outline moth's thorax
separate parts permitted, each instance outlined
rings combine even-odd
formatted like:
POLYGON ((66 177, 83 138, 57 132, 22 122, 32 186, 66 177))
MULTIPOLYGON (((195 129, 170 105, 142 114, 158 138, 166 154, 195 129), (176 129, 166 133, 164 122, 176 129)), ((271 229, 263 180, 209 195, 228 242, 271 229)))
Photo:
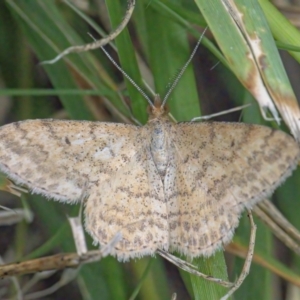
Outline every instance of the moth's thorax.
POLYGON ((167 120, 168 108, 164 105, 162 105, 162 102, 159 95, 156 95, 154 99, 154 104, 148 107, 149 120, 151 120, 165 116, 167 120))
POLYGON ((148 125, 151 129, 150 147, 150 151, 155 165, 161 177, 165 177, 166 170, 168 163, 170 154, 169 143, 169 135, 170 129, 173 125, 171 121, 169 120, 167 116, 162 116, 148 121, 148 125))

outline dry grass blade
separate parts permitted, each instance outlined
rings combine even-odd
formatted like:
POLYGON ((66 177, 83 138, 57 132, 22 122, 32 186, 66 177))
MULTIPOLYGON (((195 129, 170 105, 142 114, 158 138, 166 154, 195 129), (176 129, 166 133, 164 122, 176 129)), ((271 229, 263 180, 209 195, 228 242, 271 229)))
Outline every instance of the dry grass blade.
POLYGON ((257 205, 253 210, 256 214, 272 231, 275 236, 279 239, 288 247, 297 254, 300 255, 300 233, 278 210, 270 201, 266 200, 257 205))
POLYGON ((258 207, 257 206, 254 210, 256 214, 263 222, 267 224, 267 225, 278 239, 280 239, 283 243, 297 254, 299 255, 300 253, 300 248, 298 244, 279 226, 278 225, 272 218, 270 218, 268 214, 264 213, 265 212, 258 207))
POLYGON ((22 192, 23 193, 27 193, 29 191, 26 189, 16 185, 10 180, 6 178, 4 178, 1 183, 0 190, 6 191, 10 193, 19 197, 21 197, 22 192))
POLYGON ((265 200, 258 204, 259 208, 260 208, 267 214, 275 220, 278 225, 282 227, 289 235, 295 239, 300 243, 300 234, 299 230, 292 225, 283 215, 270 200, 265 200))
POLYGON ((100 250, 89 251, 79 256, 77 253, 64 253, 46 257, 30 260, 24 262, 8 264, 0 266, 0 278, 4 278, 14 276, 18 276, 24 274, 29 274, 43 271, 54 270, 59 270, 67 268, 75 268, 79 267, 84 264, 89 263, 95 262, 108 255, 113 247, 121 240, 121 234, 116 234, 109 244, 100 250))
POLYGON ((7 209, 6 207, 5 211, 0 211, 0 224, 1 226, 6 225, 4 226, 11 225, 18 223, 23 220, 26 220, 27 222, 31 222, 33 218, 33 214, 27 209, 7 209))
POLYGON ((71 53, 76 53, 85 52, 96 49, 102 47, 107 44, 113 40, 120 34, 131 18, 135 5, 135 0, 129 0, 128 3, 128 7, 124 17, 122 21, 117 28, 106 37, 88 44, 77 46, 73 46, 66 49, 54 58, 54 59, 41 62, 40 64, 42 65, 49 64, 53 64, 55 63, 65 56, 71 53))
MULTIPOLYGON (((259 254, 255 253, 254 252, 253 258, 253 262, 269 270, 275 274, 295 285, 299 287, 300 287, 300 279, 299 275, 295 273, 273 258, 272 258, 268 256, 263 256, 259 254)), ((239 243, 235 242, 230 244, 226 247, 226 251, 237 256, 242 258, 246 258, 247 254, 247 247, 239 243)))
POLYGON ((81 217, 80 219, 81 213, 79 217, 74 217, 70 218, 69 216, 68 220, 71 227, 74 240, 76 247, 77 252, 80 256, 81 255, 87 252, 87 247, 84 235, 84 230, 82 226, 82 222, 81 217))
POLYGON ((229 290, 227 294, 222 297, 221 300, 227 300, 241 285, 242 284, 249 273, 254 253, 255 242, 256 234, 256 228, 257 228, 254 222, 252 214, 250 210, 247 210, 251 226, 251 231, 249 244, 249 248, 246 255, 244 264, 241 272, 238 278, 231 289, 229 290))

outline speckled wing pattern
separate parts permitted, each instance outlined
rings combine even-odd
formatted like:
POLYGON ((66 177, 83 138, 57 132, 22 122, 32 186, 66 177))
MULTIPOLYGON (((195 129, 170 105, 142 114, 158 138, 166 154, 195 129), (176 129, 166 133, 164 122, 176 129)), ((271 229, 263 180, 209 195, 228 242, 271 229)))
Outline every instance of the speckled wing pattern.
POLYGON ((85 209, 86 218, 86 227, 95 240, 105 245, 115 236, 116 232, 122 233, 122 239, 110 253, 117 256, 119 260, 127 260, 130 258, 154 254, 157 249, 169 250, 169 231, 167 219, 166 203, 164 197, 163 184, 159 176, 150 154, 149 148, 147 145, 147 137, 144 126, 142 132, 143 139, 139 139, 133 142, 133 147, 139 147, 140 149, 131 159, 128 163, 121 168, 110 180, 104 181, 101 180, 99 186, 92 190, 85 209))
POLYGON ((171 240, 170 247, 191 257, 203 255, 208 257, 231 240, 241 213, 246 207, 250 208, 259 201, 270 195, 291 173, 296 166, 299 159, 299 148, 294 139, 283 132, 262 126, 239 123, 179 123, 170 131, 170 149, 173 149, 173 159, 166 175, 165 187, 171 240))
POLYGON ((85 194, 100 180, 110 179, 110 174, 117 172, 136 153, 136 149, 129 146, 138 134, 138 127, 130 125, 121 124, 78 121, 56 120, 50 119, 46 120, 31 120, 13 123, 0 128, 0 169, 18 184, 26 185, 33 193, 39 193, 49 198, 72 203, 83 199, 85 194))
POLYGON ((18 184, 24 185, 32 191, 54 199, 71 203, 77 202, 87 197, 85 211, 85 222, 86 228, 96 242, 106 246, 117 233, 122 233, 122 240, 116 245, 111 254, 116 255, 122 260, 154 253, 157 248, 168 250, 168 228, 166 212, 166 206, 163 191, 163 185, 151 157, 149 144, 151 135, 149 128, 122 124, 75 121, 45 120, 30 120, 14 123, 4 126, 0 130, 0 169, 18 184))
POLYGON ((86 228, 96 242, 106 246, 117 233, 122 233, 122 239, 114 248, 111 253, 121 260, 152 254, 158 249, 173 249, 192 257, 203 255, 208 256, 230 241, 244 207, 250 207, 271 193, 291 172, 296 166, 299 159, 299 148, 293 138, 282 132, 261 126, 232 123, 171 123, 163 117, 158 117, 142 127, 122 124, 76 121, 42 120, 32 120, 14 123, 0 128, 0 169, 18 184, 24 185, 33 192, 58 200, 73 203, 86 199, 85 208, 85 222, 86 228), (157 168, 151 148, 154 131, 164 134, 165 142, 156 144, 157 149, 156 157, 167 158, 165 173, 157 168), (161 130, 152 126, 156 121, 161 125, 161 130))

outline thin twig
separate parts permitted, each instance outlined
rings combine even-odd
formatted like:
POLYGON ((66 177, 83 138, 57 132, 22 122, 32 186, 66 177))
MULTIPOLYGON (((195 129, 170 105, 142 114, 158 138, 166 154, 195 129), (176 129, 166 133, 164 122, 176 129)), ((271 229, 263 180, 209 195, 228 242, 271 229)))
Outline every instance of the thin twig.
POLYGON ((76 53, 85 52, 99 48, 107 44, 118 36, 128 23, 131 17, 134 10, 135 4, 135 0, 129 0, 128 3, 128 7, 124 17, 122 21, 117 28, 106 37, 88 44, 76 46, 69 47, 59 54, 53 59, 52 60, 44 61, 39 64, 43 65, 48 64, 53 64, 65 56, 71 53, 76 53))

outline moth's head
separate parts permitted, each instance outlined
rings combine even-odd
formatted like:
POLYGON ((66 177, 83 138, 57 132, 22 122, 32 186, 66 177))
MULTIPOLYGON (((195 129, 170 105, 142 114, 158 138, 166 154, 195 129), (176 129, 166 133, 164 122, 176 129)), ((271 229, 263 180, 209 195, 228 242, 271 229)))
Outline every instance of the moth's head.
POLYGON ((152 119, 157 118, 164 115, 167 115, 169 111, 168 108, 164 105, 162 103, 160 96, 157 94, 156 94, 154 99, 154 103, 152 105, 148 106, 148 109, 149 119, 152 119))

